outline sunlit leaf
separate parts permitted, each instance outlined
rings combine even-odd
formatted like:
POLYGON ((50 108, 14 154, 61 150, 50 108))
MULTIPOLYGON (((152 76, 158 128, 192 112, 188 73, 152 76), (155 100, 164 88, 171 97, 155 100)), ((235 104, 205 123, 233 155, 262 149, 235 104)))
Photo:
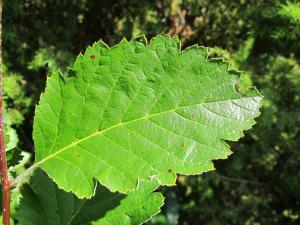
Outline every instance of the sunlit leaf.
POLYGON ((109 48, 101 41, 88 48, 84 55, 79 55, 74 65, 74 76, 64 77, 57 73, 48 78, 46 90, 36 108, 34 126, 34 139, 36 150, 36 159, 34 167, 42 167, 57 184, 66 191, 72 191, 79 197, 89 197, 93 195, 95 187, 95 179, 112 191, 118 191, 124 193, 137 187, 140 180, 147 180, 154 177, 161 185, 174 185, 177 173, 189 175, 202 173, 214 169, 212 160, 225 159, 231 152, 224 140, 237 141, 243 134, 243 130, 249 129, 255 122, 253 118, 258 117, 261 97, 254 89, 248 96, 242 96, 234 89, 239 77, 236 72, 228 70, 228 64, 220 60, 207 61, 207 49, 196 46, 180 51, 180 43, 177 39, 159 35, 146 44, 146 40, 142 38, 128 42, 124 40, 113 48, 109 48))

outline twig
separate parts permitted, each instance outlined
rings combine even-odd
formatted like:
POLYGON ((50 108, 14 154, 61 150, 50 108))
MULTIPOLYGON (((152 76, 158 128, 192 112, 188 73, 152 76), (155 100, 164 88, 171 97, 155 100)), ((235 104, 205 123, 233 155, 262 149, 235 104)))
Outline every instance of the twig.
POLYGON ((2 89, 2 7, 3 3, 2 0, 0 0, 0 156, 1 178, 2 183, 3 201, 3 224, 5 225, 9 225, 10 223, 10 193, 11 183, 8 176, 7 170, 6 155, 4 137, 3 113, 3 107, 2 100, 3 102, 2 89))
POLYGON ((239 183, 249 184, 259 186, 268 186, 268 184, 262 182, 251 180, 244 179, 242 178, 230 177, 218 174, 216 176, 221 179, 223 180, 239 183))

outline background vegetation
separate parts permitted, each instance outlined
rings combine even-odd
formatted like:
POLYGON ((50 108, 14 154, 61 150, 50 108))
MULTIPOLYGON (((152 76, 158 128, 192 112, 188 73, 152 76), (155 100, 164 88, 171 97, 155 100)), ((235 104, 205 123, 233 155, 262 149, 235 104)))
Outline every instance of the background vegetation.
MULTIPOLYGON (((278 0, 230 0, 226 1, 208 0, 68 0, 61 1, 50 0, 6 0, 4 4, 4 28, 3 32, 4 64, 5 121, 10 132, 15 133, 14 140, 25 150, 23 168, 34 159, 34 151, 31 137, 34 107, 44 87, 47 74, 59 68, 63 72, 78 53, 100 38, 111 45, 120 41, 123 36, 129 39, 143 33, 149 38, 161 33, 168 33, 179 36, 183 43, 183 47, 193 44, 211 46, 210 57, 225 57, 234 68, 245 71, 238 88, 242 92, 255 84, 265 97, 262 112, 257 124, 238 144, 233 144, 234 153, 228 160, 215 162, 217 171, 199 176, 186 177, 180 176, 176 187, 163 190, 167 199, 161 214, 152 219, 148 224, 191 225, 205 224, 212 225, 236 224, 255 225, 300 224, 300 3, 296 1, 278 0)), ((17 207, 20 196, 16 191, 13 201, 13 217, 17 212, 17 207)), ((22 167, 12 172, 18 173, 22 167)))

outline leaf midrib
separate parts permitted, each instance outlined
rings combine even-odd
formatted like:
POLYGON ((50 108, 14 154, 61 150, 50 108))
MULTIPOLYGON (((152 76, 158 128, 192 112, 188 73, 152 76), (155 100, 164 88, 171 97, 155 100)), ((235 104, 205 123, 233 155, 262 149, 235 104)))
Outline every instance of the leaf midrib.
POLYGON ((139 118, 124 122, 121 122, 114 125, 103 130, 99 130, 89 135, 58 150, 52 154, 51 154, 40 161, 36 162, 32 167, 32 169, 36 168, 37 167, 45 162, 50 159, 70 148, 75 146, 82 142, 91 138, 95 136, 100 135, 110 130, 129 124, 142 120, 145 120, 150 118, 156 116, 167 113, 173 112, 179 109, 183 109, 183 108, 201 105, 216 103, 231 101, 239 100, 252 99, 259 97, 260 96, 255 96, 253 97, 249 97, 239 98, 229 99, 218 101, 206 102, 188 105, 180 106, 176 107, 172 109, 147 115, 139 118))

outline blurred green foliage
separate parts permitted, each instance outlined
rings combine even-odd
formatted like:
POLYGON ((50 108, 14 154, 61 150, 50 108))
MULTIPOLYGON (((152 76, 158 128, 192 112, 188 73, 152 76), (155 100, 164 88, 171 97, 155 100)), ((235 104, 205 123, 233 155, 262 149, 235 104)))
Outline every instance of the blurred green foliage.
POLYGON ((263 109, 257 124, 251 131, 247 132, 241 142, 232 144, 235 153, 228 160, 215 162, 216 172, 188 178, 179 175, 177 187, 163 189, 167 197, 166 204, 161 214, 152 219, 148 224, 191 225, 205 224, 212 225, 236 224, 255 225, 287 225, 300 224, 300 41, 300 3, 292 0, 242 0, 228 1, 206 0, 88 0, 43 1, 39 0, 4 1, 4 29, 3 34, 4 62, 7 67, 4 71, 4 82, 5 104, 11 127, 18 132, 21 147, 33 153, 31 133, 34 107, 45 85, 46 75, 58 69, 66 68, 78 53, 100 38, 112 45, 121 40, 123 36, 129 39, 143 33, 149 38, 160 33, 168 33, 179 36, 183 43, 183 48, 188 45, 197 44, 211 47, 209 57, 214 58, 223 57, 230 62, 231 67, 244 72, 238 87, 241 93, 251 91, 251 86, 255 85, 264 95, 263 109))

